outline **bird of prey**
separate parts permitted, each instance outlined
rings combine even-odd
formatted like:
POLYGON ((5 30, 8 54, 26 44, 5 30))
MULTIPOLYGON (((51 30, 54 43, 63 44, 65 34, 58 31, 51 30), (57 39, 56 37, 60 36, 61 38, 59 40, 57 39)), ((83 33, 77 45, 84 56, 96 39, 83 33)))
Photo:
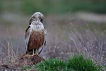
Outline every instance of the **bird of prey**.
POLYGON ((31 17, 31 19, 29 21, 29 25, 26 30, 25 32, 25 36, 26 50, 26 54, 32 54, 30 55, 38 54, 36 55, 40 54, 43 48, 46 44, 46 38, 45 40, 46 32, 46 31, 44 27, 43 22, 44 15, 40 12, 35 12, 31 17))

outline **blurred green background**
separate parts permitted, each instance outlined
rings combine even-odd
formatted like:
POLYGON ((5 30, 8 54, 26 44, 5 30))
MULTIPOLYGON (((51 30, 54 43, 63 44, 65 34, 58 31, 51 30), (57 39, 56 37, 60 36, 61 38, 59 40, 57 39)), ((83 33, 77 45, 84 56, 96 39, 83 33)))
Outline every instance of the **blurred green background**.
POLYGON ((92 12, 102 14, 106 13, 106 0, 1 0, 0 3, 0 12, 7 11, 16 12, 20 13, 19 12, 30 15, 31 14, 32 14, 36 11, 40 11, 46 14, 62 14, 72 12, 70 13, 75 12, 81 11, 92 12))

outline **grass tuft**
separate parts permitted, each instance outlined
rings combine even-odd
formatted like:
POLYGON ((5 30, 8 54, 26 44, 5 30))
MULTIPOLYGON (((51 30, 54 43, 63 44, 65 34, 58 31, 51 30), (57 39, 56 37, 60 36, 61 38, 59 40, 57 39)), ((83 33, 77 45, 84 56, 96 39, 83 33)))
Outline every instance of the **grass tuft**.
POLYGON ((100 71, 100 67, 94 63, 91 59, 86 59, 81 55, 79 56, 78 55, 74 56, 74 57, 69 59, 67 63, 67 67, 70 68, 70 67, 77 71, 100 71))
POLYGON ((60 60, 56 59, 49 59, 40 63, 34 66, 39 70, 37 71, 101 71, 101 70, 100 66, 95 64, 91 59, 86 59, 81 55, 77 56, 79 55, 75 56, 69 59, 68 61, 64 62, 60 60))
POLYGON ((36 66, 38 69, 38 71, 74 71, 74 70, 70 68, 71 69, 67 69, 67 68, 66 64, 62 61, 57 59, 49 59, 45 61, 36 65, 36 66))

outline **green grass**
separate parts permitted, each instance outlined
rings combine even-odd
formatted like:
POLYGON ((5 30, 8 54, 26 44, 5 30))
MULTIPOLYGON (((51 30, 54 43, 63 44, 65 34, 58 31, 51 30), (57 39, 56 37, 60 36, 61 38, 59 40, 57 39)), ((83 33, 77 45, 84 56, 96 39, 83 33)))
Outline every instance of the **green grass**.
POLYGON ((24 70, 31 69, 33 67, 29 65, 25 65, 27 66, 24 66, 20 69, 24 70))
POLYGON ((40 63, 34 66, 39 70, 37 71, 100 71, 101 70, 100 66, 95 64, 91 59, 87 59, 85 58, 81 55, 79 56, 75 56, 69 59, 68 61, 64 62, 60 60, 56 59, 49 59, 40 63))
POLYGON ((65 62, 62 61, 57 59, 51 59, 47 60, 43 62, 36 65, 36 66, 38 70, 39 71, 76 71, 71 68, 68 68, 67 70, 67 64, 66 66, 65 62))
POLYGON ((74 57, 69 59, 67 63, 67 67, 70 68, 70 67, 77 71, 100 71, 100 66, 96 65, 91 59, 85 59, 82 55, 80 56, 74 56, 74 57))

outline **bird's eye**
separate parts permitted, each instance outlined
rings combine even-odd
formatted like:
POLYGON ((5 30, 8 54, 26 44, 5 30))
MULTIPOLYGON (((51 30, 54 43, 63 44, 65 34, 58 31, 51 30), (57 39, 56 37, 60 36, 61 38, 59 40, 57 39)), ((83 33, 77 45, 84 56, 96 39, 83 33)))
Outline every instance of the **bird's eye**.
POLYGON ((39 21, 43 23, 43 19, 39 19, 41 20, 39 21))

